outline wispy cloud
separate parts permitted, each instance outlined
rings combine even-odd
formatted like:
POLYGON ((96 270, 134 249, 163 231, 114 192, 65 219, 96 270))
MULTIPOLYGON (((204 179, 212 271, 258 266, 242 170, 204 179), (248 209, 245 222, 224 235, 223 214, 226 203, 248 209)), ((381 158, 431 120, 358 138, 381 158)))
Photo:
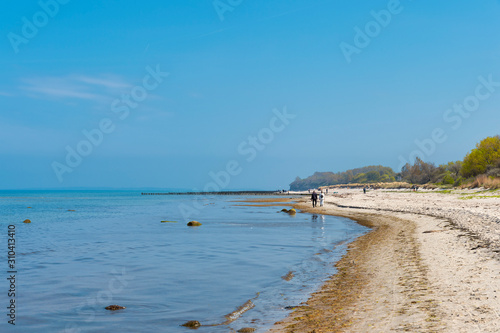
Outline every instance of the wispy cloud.
POLYGON ((82 75, 72 75, 74 76, 56 77, 38 77, 22 79, 23 85, 19 88, 24 92, 35 98, 64 99, 77 99, 103 101, 116 96, 132 85, 117 77, 105 76, 94 77, 82 75))
POLYGON ((130 88, 131 84, 124 82, 122 79, 118 78, 100 78, 84 76, 78 76, 74 78, 76 79, 75 80, 91 85, 95 85, 102 86, 109 89, 115 89, 130 88))
POLYGON ((13 96, 12 94, 4 91, 0 91, 0 96, 10 97, 13 96))
POLYGON ((60 98, 67 98, 90 99, 99 99, 100 96, 92 93, 83 91, 80 89, 74 89, 73 87, 63 86, 58 86, 50 85, 46 84, 40 85, 32 85, 27 87, 26 86, 24 90, 43 96, 47 97, 60 98))

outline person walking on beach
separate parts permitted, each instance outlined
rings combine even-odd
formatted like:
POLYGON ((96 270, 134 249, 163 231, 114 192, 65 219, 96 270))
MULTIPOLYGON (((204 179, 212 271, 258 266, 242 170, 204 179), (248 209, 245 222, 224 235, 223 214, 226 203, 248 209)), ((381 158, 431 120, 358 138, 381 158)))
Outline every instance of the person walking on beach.
POLYGON ((312 195, 311 196, 312 203, 313 207, 316 207, 317 203, 318 196, 316 192, 317 191, 313 191, 312 195))
POLYGON ((319 194, 320 203, 320 207, 323 207, 324 205, 324 198, 325 196, 323 192, 321 190, 320 196, 319 194))

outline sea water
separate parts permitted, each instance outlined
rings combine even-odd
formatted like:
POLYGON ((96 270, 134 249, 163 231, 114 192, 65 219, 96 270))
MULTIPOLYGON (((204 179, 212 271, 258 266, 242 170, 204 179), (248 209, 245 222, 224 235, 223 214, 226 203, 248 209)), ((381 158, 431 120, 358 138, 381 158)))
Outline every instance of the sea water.
POLYGON ((137 191, 0 191, 0 210, 2 214, 0 225, 0 310, 0 332, 193 332, 181 324, 195 319, 203 325, 196 332, 229 332, 245 327, 252 327, 263 333, 290 312, 290 308, 302 302, 335 272, 334 263, 346 252, 346 244, 369 230, 351 220, 338 217, 300 213, 294 216, 279 211, 286 206, 262 207, 243 206, 239 201, 246 197, 177 195, 173 196, 146 196, 137 191), (15 266, 8 268, 8 238, 15 238, 15 266), (11 269, 15 270, 15 297, 9 296, 11 269), (9 323, 9 309, 12 299, 15 303, 15 326, 9 323), (125 306, 125 310, 107 311, 104 307, 114 304, 125 306), (189 227, 185 224, 192 219, 202 222, 201 227, 189 227), (22 223, 29 218, 33 223, 22 223), (14 227, 15 235, 8 234, 14 227), (242 312, 237 310, 246 303, 242 312))

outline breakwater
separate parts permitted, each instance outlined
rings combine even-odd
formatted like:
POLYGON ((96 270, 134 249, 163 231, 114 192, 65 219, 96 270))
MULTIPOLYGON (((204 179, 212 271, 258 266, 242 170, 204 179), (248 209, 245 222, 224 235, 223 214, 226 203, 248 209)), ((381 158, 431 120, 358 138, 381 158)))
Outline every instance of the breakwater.
POLYGON ((289 192, 275 191, 220 191, 218 192, 142 192, 141 195, 245 195, 287 195, 289 192))

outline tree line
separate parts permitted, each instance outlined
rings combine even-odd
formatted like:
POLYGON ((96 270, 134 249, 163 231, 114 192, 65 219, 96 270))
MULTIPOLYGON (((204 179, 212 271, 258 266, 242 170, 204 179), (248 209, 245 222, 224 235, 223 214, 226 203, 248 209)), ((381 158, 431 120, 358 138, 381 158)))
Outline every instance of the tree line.
POLYGON ((379 166, 369 166, 358 168, 336 173, 330 172, 316 172, 311 176, 304 179, 297 177, 290 185, 290 190, 295 191, 305 190, 313 188, 317 188, 323 186, 342 184, 363 183, 392 182, 396 180, 396 173, 389 167, 379 166))
POLYGON ((442 185, 451 185, 458 186, 467 183, 472 183, 478 176, 482 176, 490 178, 500 178, 500 136, 498 136, 488 137, 479 142, 476 147, 467 154, 462 161, 457 161, 437 166, 432 163, 426 163, 417 157, 415 163, 412 165, 408 163, 402 168, 400 175, 403 180, 413 184, 421 184, 432 183, 442 185))
POLYGON ((389 167, 379 166, 369 166, 336 173, 330 172, 316 172, 311 176, 304 179, 298 177, 290 185, 290 190, 305 190, 322 186, 335 185, 340 184, 393 182, 397 180, 405 181, 412 184, 424 184, 431 183, 439 185, 448 185, 459 186, 463 184, 472 183, 480 177, 484 179, 491 179, 500 178, 500 136, 488 137, 479 142, 461 161, 451 162, 437 166, 433 163, 428 163, 417 157, 413 164, 407 163, 402 169, 400 173, 396 173, 389 167))

